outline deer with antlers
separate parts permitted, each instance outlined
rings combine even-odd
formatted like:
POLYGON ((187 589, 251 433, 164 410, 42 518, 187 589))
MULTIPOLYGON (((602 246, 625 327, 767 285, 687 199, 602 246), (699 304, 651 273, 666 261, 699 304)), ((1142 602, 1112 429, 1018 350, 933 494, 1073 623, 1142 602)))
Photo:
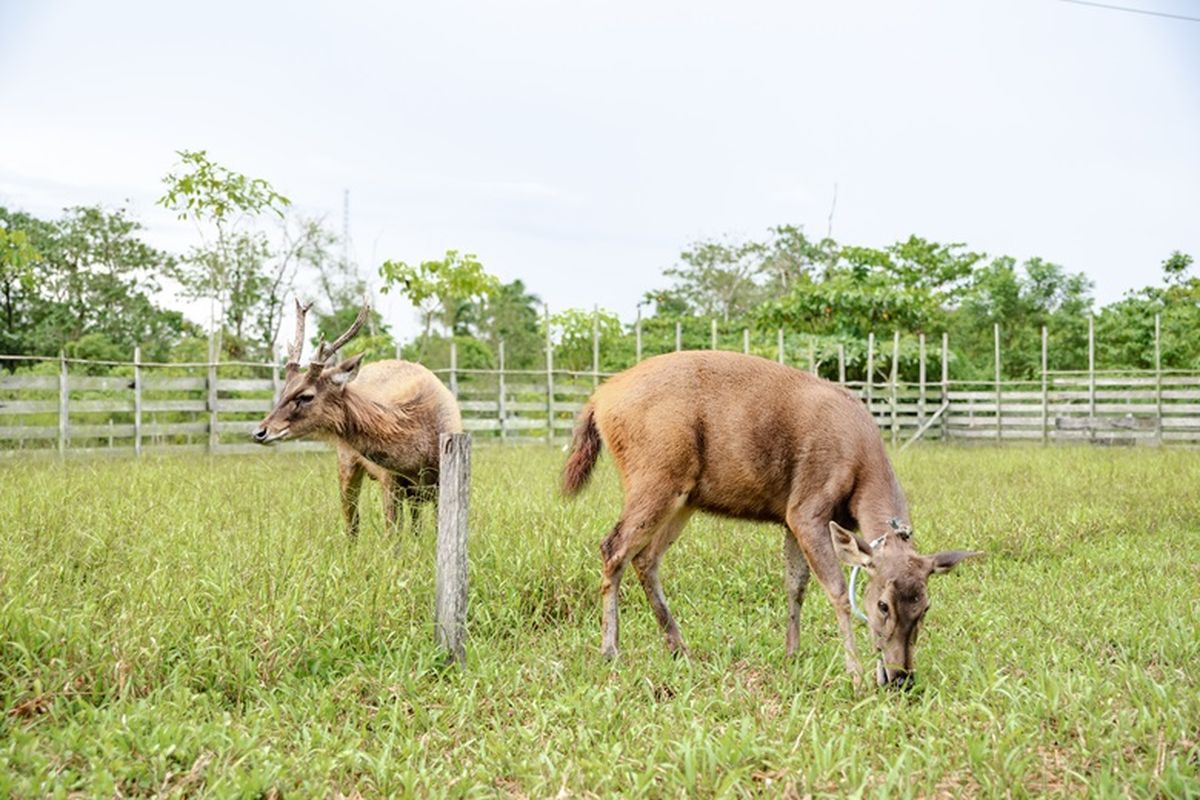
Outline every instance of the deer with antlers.
POLYGON ((422 504, 436 500, 440 434, 462 432, 461 416, 453 395, 433 373, 421 365, 400 360, 385 360, 362 365, 362 354, 336 362, 336 352, 359 332, 371 309, 366 300, 352 325, 329 345, 323 341, 305 371, 300 363, 305 327, 305 317, 312 304, 303 305, 296 300, 296 335, 288 351, 285 383, 274 408, 252 434, 255 441, 263 445, 282 440, 313 437, 330 441, 336 446, 343 516, 350 536, 356 536, 359 525, 358 501, 364 477, 369 476, 381 484, 385 517, 390 527, 396 528, 398 507, 407 502, 415 530, 422 504))

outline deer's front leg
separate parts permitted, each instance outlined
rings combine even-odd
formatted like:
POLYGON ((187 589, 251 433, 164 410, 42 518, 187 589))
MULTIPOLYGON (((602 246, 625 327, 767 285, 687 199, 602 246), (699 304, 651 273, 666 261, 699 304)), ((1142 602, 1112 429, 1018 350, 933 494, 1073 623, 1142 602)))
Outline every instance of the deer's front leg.
POLYGON ((835 611, 844 646, 846 667, 856 686, 861 685, 862 675, 853 628, 848 589, 842 568, 827 533, 829 516, 817 510, 800 506, 788 512, 788 525, 810 569, 825 590, 835 611))
POLYGON ((359 516, 358 503, 365 471, 361 461, 356 457, 351 458, 339 453, 339 476, 342 510, 348 534, 353 538, 357 536, 359 525, 359 516))

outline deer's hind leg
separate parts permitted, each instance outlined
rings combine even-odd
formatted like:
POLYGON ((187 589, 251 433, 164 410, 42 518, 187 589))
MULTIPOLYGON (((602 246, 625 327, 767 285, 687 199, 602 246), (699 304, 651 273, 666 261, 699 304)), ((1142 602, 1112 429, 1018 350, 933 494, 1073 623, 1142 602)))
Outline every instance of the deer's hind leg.
POLYGON ((692 508, 684 506, 673 513, 659 528, 648 545, 633 557, 632 562, 657 621, 663 632, 668 650, 676 655, 688 653, 676 622, 666 602, 658 571, 662 556, 679 535, 693 512, 692 508))
MULTIPOLYGON (((641 490, 631 490, 627 496, 622 515, 612 531, 600 545, 602 561, 602 654, 608 658, 614 658, 618 653, 619 633, 618 597, 621 578, 628 563, 652 543, 661 528, 682 509, 686 498, 686 492, 675 491, 668 482, 663 481, 641 490)), ((653 607, 661 596, 661 586, 656 595, 651 591, 657 582, 656 576, 648 592, 653 607)), ((661 606, 669 623, 674 624, 663 601, 661 606)), ((656 617, 660 613, 655 607, 656 617)))
POLYGON ((354 451, 347 448, 338 448, 338 470, 342 510, 348 534, 352 539, 357 536, 359 528, 359 514, 358 503, 363 480, 366 470, 360 457, 354 451))

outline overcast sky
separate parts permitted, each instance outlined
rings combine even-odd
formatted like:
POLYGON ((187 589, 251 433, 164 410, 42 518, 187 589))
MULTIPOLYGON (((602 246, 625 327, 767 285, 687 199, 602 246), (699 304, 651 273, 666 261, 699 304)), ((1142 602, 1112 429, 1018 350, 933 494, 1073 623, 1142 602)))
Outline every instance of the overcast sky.
MULTIPOLYGON (((0 203, 47 215, 74 204, 129 204, 158 245, 182 251, 194 232, 152 205, 178 148, 203 149, 224 165, 269 180, 304 210, 341 225, 343 189, 350 190, 351 232, 357 257, 370 273, 385 258, 419 261, 454 247, 474 253, 503 279, 521 278, 553 308, 599 304, 630 318, 643 292, 666 284, 660 273, 691 240, 714 236, 760 236, 769 225, 792 223, 823 236, 836 183, 833 235, 841 241, 880 246, 912 234, 1020 257, 1041 256, 1090 275, 1102 302, 1157 279, 1159 263, 1175 248, 1200 256, 1200 24, 1046 0, 734 3, 594 2, 412 3, 109 3, 0 0, 0 203)), ((1112 0, 1130 6, 1200 17, 1200 0, 1112 0)), ((383 312, 406 334, 415 330, 410 309, 389 298, 383 312)))

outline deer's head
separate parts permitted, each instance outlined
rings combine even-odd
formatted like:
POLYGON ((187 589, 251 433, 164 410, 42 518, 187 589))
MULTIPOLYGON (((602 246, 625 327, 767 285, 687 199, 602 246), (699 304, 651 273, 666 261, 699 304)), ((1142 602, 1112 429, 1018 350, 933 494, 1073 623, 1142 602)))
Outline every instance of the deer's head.
POLYGON ((874 548, 857 535, 830 521, 831 539, 839 558, 846 564, 863 568, 870 576, 864 599, 864 609, 873 644, 879 654, 880 663, 876 673, 879 686, 911 687, 914 675, 913 660, 917 636, 930 605, 926 583, 931 575, 949 572, 964 559, 980 555, 970 551, 945 551, 930 555, 920 555, 909 543, 911 532, 906 526, 895 526, 885 534, 874 548))
POLYGON ((362 354, 336 363, 336 352, 360 330, 371 308, 366 301, 353 324, 331 344, 322 342, 307 369, 302 371, 299 360, 303 344, 305 316, 312 304, 303 305, 297 300, 297 321, 295 339, 289 348, 285 383, 274 408, 255 430, 253 438, 262 445, 288 438, 300 438, 322 432, 336 431, 342 416, 345 388, 357 375, 362 359, 362 354))

